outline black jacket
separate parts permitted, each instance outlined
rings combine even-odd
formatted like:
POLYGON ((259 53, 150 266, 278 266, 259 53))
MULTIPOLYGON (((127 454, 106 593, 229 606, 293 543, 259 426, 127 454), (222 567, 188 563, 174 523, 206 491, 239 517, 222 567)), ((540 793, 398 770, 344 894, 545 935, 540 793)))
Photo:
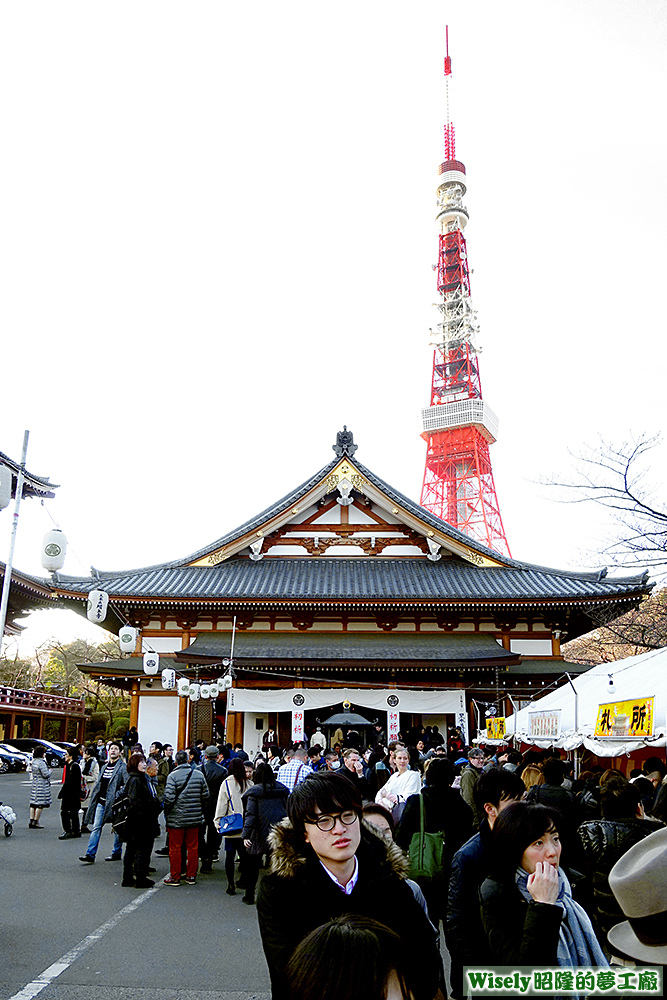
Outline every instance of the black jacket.
POLYGON ((294 830, 287 819, 273 829, 270 840, 272 848, 271 870, 260 883, 257 905, 260 931, 271 978, 273 1000, 286 1000, 284 969, 295 947, 310 931, 336 917, 346 914, 361 914, 386 924, 398 934, 405 946, 409 975, 416 1000, 433 1000, 439 985, 440 961, 431 924, 405 881, 407 859, 396 845, 375 834, 371 828, 362 825, 361 842, 357 852, 359 868, 357 884, 349 896, 336 886, 312 850, 294 830))
POLYGON ((451 864, 445 925, 445 938, 451 961, 452 993, 459 998, 466 995, 462 983, 462 970, 465 965, 482 967, 493 959, 483 927, 480 908, 479 891, 481 885, 489 874, 491 866, 491 846, 492 832, 485 818, 480 825, 479 832, 467 841, 454 855, 451 864))
POLYGON ((65 807, 79 809, 81 801, 81 771, 79 763, 73 761, 64 765, 64 780, 57 797, 62 800, 65 807))
POLYGON ((663 824, 656 820, 634 817, 613 820, 599 819, 586 821, 579 826, 578 833, 582 845, 585 873, 591 877, 593 898, 592 903, 595 910, 594 917, 600 939, 606 942, 606 935, 613 925, 626 919, 609 886, 608 874, 617 861, 633 846, 647 836, 662 828, 663 824))
POLYGON ((210 798, 204 809, 204 813, 205 819, 209 822, 213 820, 217 804, 221 784, 228 775, 227 769, 214 760, 207 759, 201 768, 203 774, 209 789, 210 798))
POLYGON ((448 787, 437 789, 426 785, 422 792, 408 797, 396 834, 396 841, 403 850, 408 851, 413 835, 420 831, 420 793, 424 803, 424 821, 425 831, 432 833, 444 831, 445 855, 448 867, 455 853, 467 841, 472 823, 472 812, 457 790, 448 787))
POLYGON ((488 877, 481 886, 480 893, 482 920, 491 952, 491 958, 497 965, 528 966, 535 968, 558 965, 557 956, 560 926, 564 911, 559 905, 526 901, 513 881, 504 882, 488 877))
POLYGON ((127 778, 124 789, 130 801, 130 809, 124 835, 126 840, 138 838, 152 839, 159 834, 159 826, 156 820, 161 808, 158 798, 151 793, 145 773, 131 772, 127 778))
POLYGON ((290 793, 287 787, 277 780, 274 785, 267 785, 265 789, 262 784, 251 785, 242 796, 244 811, 243 839, 251 841, 250 853, 256 855, 266 853, 269 848, 269 836, 272 826, 286 817, 287 813, 287 801, 290 793))

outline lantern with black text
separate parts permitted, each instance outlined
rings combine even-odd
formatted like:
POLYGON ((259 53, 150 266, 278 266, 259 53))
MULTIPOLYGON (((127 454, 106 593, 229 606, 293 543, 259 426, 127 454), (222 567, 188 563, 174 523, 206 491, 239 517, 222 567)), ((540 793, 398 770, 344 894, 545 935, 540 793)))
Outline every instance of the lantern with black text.
POLYGON ((166 690, 173 690, 176 686, 176 674, 174 669, 170 668, 166 668, 162 670, 161 677, 162 688, 166 690))
POLYGON ((195 702, 199 700, 201 695, 200 685, 197 683, 191 683, 189 687, 189 698, 191 702, 195 702))
POLYGON ((87 600, 87 616, 88 620, 94 623, 99 624, 103 623, 106 618, 109 598, 107 593, 97 589, 89 592, 87 600))

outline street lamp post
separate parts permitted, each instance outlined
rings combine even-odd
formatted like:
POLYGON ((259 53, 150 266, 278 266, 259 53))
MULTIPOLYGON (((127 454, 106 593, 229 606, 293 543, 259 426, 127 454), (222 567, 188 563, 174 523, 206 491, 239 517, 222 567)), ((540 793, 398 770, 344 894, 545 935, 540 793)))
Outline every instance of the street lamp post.
POLYGON ((2 651, 9 598, 15 543, 18 524, 19 512, 23 489, 29 432, 25 429, 20 467, 18 472, 15 497, 15 504, 11 529, 9 554, 5 569, 2 593, 0 604, 0 655, 2 651))

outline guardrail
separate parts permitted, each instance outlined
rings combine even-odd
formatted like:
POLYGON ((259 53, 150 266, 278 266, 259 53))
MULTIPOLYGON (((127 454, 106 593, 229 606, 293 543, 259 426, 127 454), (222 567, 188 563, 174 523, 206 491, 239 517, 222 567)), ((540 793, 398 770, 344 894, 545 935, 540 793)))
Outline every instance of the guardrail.
POLYGON ((85 713, 85 700, 65 697, 58 695, 53 695, 46 692, 28 691, 0 686, 0 711, 3 707, 10 708, 21 708, 32 711, 64 714, 83 717, 85 713))

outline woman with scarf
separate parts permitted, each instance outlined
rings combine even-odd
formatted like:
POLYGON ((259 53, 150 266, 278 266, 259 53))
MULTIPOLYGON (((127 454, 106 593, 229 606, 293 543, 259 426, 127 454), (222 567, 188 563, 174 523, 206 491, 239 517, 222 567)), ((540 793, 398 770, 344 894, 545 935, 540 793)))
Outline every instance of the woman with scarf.
POLYGON ((528 965, 534 968, 546 966, 607 966, 608 962, 597 940, 587 913, 572 897, 569 881, 560 865, 561 845, 557 825, 560 815, 547 806, 533 805, 521 801, 512 803, 502 810, 494 824, 493 843, 495 862, 494 876, 483 881, 480 892, 482 919, 494 959, 501 965, 528 965))

